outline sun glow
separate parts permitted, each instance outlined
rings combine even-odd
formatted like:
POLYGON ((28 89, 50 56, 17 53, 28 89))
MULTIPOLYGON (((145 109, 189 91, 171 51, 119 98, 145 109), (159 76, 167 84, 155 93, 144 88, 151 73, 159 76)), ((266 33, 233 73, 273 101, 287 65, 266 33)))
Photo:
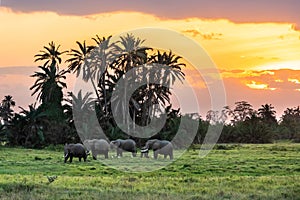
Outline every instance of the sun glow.
POLYGON ((272 63, 268 63, 264 65, 253 68, 256 70, 275 70, 286 69, 299 70, 300 68, 300 60, 295 60, 293 61, 287 61, 272 63))

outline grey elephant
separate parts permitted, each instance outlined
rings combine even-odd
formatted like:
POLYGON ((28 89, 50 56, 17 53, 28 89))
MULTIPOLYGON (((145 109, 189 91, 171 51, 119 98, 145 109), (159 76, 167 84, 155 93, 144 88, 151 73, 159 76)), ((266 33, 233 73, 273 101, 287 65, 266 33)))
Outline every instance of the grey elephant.
POLYGON ((166 157, 169 156, 171 161, 173 158, 173 146, 171 142, 166 140, 165 140, 151 139, 153 140, 148 140, 145 145, 145 146, 141 148, 141 156, 145 155, 145 157, 148 157, 148 151, 152 149, 154 154, 154 159, 157 159, 159 153, 160 154, 164 155, 164 158, 168 158, 166 157))
POLYGON ((117 156, 120 157, 118 156, 122 157, 123 150, 124 151, 126 151, 131 152, 133 157, 136 157, 137 150, 136 148, 136 144, 134 140, 130 139, 122 140, 124 139, 119 139, 111 141, 110 146, 111 144, 111 148, 116 148, 117 150, 117 156))
POLYGON ((64 162, 66 163, 69 158, 71 164, 73 157, 78 157, 80 162, 83 157, 84 161, 86 161, 88 154, 88 153, 83 145, 79 143, 75 144, 65 144, 64 149, 64 162))
POLYGON ((84 145, 87 149, 87 150, 92 152, 92 156, 94 160, 97 160, 97 155, 102 154, 104 155, 106 159, 108 158, 108 154, 110 146, 108 142, 106 140, 102 139, 94 139, 90 140, 86 140, 84 141, 84 145))

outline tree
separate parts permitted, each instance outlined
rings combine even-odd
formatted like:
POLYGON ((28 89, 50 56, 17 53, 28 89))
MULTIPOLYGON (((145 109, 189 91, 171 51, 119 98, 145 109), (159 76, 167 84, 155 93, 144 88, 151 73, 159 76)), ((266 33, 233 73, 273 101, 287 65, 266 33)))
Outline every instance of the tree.
POLYGON ((91 81, 94 91, 97 97, 98 101, 104 109, 107 115, 107 96, 106 92, 107 88, 105 86, 106 83, 107 69, 112 59, 112 56, 110 40, 111 36, 107 37, 100 38, 97 34, 95 38, 91 38, 96 42, 97 46, 87 46, 85 42, 81 43, 77 41, 77 43, 79 50, 75 49, 71 49, 71 53, 67 54, 71 57, 65 62, 69 63, 68 70, 76 74, 77 78, 82 73, 82 79, 86 82, 91 81))
POLYGON ((95 110, 95 101, 96 100, 91 97, 92 93, 91 92, 87 92, 83 97, 81 89, 76 96, 72 93, 68 92, 69 99, 67 99, 68 104, 66 105, 70 105, 70 109, 66 110, 69 114, 67 115, 72 115, 68 118, 72 120, 68 124, 76 125, 76 129, 78 134, 82 140, 88 139, 92 139, 97 138, 97 130, 98 124, 97 126, 98 121, 96 117, 95 110))
POLYGON ((277 124, 276 115, 276 111, 275 111, 273 106, 271 105, 273 104, 264 104, 266 105, 262 105, 261 108, 258 109, 258 116, 266 123, 270 126, 278 125, 277 124))
POLYGON ((207 113, 206 117, 206 121, 211 122, 213 124, 225 124, 225 123, 230 115, 232 114, 232 112, 229 107, 230 106, 224 106, 222 110, 220 111, 209 110, 207 113))
POLYGON ((38 111, 33 105, 30 105, 28 110, 23 109, 25 108, 20 107, 21 111, 18 115, 17 113, 12 120, 11 124, 8 129, 8 144, 11 145, 20 145, 26 147, 41 147, 46 144, 45 134, 44 129, 48 121, 46 117, 46 113, 38 111))
POLYGON ((78 44, 79 50, 75 49, 71 49, 71 52, 67 55, 71 56, 70 58, 65 61, 70 64, 68 66, 68 71, 75 73, 76 73, 77 78, 81 73, 82 75, 82 79, 85 81, 91 80, 98 99, 100 99, 99 95, 96 88, 96 84, 94 83, 94 79, 91 78, 92 75, 90 74, 92 73, 90 67, 87 63, 87 59, 92 50, 96 47, 94 46, 87 46, 85 41, 82 43, 76 41, 77 46, 78 44))
POLYGON ((300 141, 300 106, 292 108, 287 108, 284 112, 283 116, 282 114, 280 125, 281 129, 284 129, 285 134, 281 133, 278 134, 280 134, 279 137, 281 139, 289 139, 294 140, 298 142, 300 141))
POLYGON ((62 79, 66 79, 66 71, 62 70, 63 71, 57 71, 57 68, 53 65, 49 66, 41 66, 37 67, 42 70, 39 72, 34 72, 36 73, 30 76, 33 77, 37 78, 36 82, 34 84, 30 89, 30 90, 34 90, 32 94, 32 96, 38 93, 37 99, 43 103, 53 103, 60 104, 62 100, 63 96, 62 89, 67 87, 66 83, 65 83, 59 80, 62 79))
MULTIPOLYGON (((115 111, 121 111, 122 119, 123 120, 122 124, 127 127, 127 132, 129 132, 129 126, 135 124, 129 124, 129 116, 127 116, 127 112, 132 113, 134 119, 136 116, 137 106, 137 102, 134 98, 128 97, 128 90, 134 86, 129 84, 134 84, 134 81, 139 81, 133 69, 132 74, 127 73, 132 69, 144 64, 147 62, 147 52, 150 48, 142 46, 144 41, 139 38, 133 37, 135 36, 131 34, 127 34, 126 36, 121 36, 119 41, 112 45, 112 51, 115 55, 114 60, 110 66, 112 70, 114 75, 109 75, 108 85, 111 87, 109 91, 113 92, 116 86, 120 79, 124 79, 124 85, 120 86, 118 95, 117 93, 115 93, 118 98, 110 99, 111 103, 113 102, 115 105, 119 105, 115 108, 115 111), (130 108, 125 104, 129 101, 130 108)), ((136 93, 131 96, 137 96, 137 93, 136 93)))
POLYGON ((41 49, 40 54, 36 54, 35 57, 36 57, 35 62, 39 61, 43 61, 46 60, 45 66, 46 66, 51 62, 50 66, 51 65, 53 65, 58 67, 58 64, 61 64, 62 60, 60 56, 68 51, 62 51, 64 52, 59 51, 59 49, 60 45, 56 46, 54 42, 53 41, 49 43, 49 48, 48 46, 44 46, 44 50, 42 50, 41 49))
MULTIPOLYGON (((8 96, 5 96, 0 105, 0 118, 2 118, 4 125, 10 124, 9 123, 9 122, 12 118, 13 116, 13 110, 10 108, 15 106, 15 102, 12 97, 11 95, 6 95, 8 96)), ((0 124, 1 126, 1 122, 0 124)))
POLYGON ((63 109, 61 103, 63 99, 63 94, 62 89, 67 87, 66 83, 60 80, 66 78, 65 74, 68 72, 64 70, 59 71, 59 65, 62 61, 60 57, 65 52, 60 52, 59 49, 60 46, 56 47, 54 43, 50 42, 48 47, 44 47, 45 50, 39 51, 43 53, 35 55, 36 59, 35 61, 46 60, 43 66, 38 67, 41 71, 36 72, 30 77, 38 78, 30 89, 33 90, 32 96, 37 93, 37 100, 42 102, 40 110, 50 112, 49 116, 54 119, 58 120, 62 119, 63 115, 63 109))
POLYGON ((233 125, 234 124, 238 122, 242 122, 248 119, 252 119, 250 118, 257 112, 253 109, 252 105, 245 101, 240 101, 235 103, 235 108, 231 113, 233 125))
POLYGON ((235 128, 236 140, 235 142, 242 143, 269 143, 273 141, 273 133, 269 126, 264 122, 254 113, 251 117, 246 117, 245 121, 241 121, 236 124, 234 128, 235 128))

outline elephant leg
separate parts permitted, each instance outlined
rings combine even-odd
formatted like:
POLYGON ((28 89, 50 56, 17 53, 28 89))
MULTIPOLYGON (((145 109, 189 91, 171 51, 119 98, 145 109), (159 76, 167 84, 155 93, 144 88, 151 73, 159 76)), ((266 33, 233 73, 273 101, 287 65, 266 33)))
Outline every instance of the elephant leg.
POLYGON ((117 151, 117 157, 121 157, 122 155, 121 156, 122 152, 120 148, 118 148, 117 151))
POLYGON ((105 154, 105 159, 108 159, 108 151, 106 151, 105 154))
POLYGON ((173 153, 172 151, 169 155, 171 161, 172 159, 173 161, 173 153))
POLYGON ((136 152, 132 152, 132 156, 134 157, 138 156, 136 155, 137 153, 136 152))
POLYGON ((164 154, 164 159, 166 159, 168 155, 166 154, 164 154))
POLYGON ((158 152, 156 151, 154 151, 154 159, 157 159, 158 157, 158 152))
POLYGON ((70 156, 68 154, 65 158, 64 162, 65 164, 70 156))
POLYGON ((73 156, 71 154, 70 157, 70 163, 72 163, 73 156))
POLYGON ((84 157, 84 162, 86 162, 87 156, 84 157))
POLYGON ((148 153, 141 153, 141 157, 149 158, 148 153))
POLYGON ((97 155, 96 155, 95 151, 96 150, 92 151, 92 156, 93 160, 96 160, 97 159, 97 155))
POLYGON ((81 162, 81 157, 79 157, 79 162, 81 162))

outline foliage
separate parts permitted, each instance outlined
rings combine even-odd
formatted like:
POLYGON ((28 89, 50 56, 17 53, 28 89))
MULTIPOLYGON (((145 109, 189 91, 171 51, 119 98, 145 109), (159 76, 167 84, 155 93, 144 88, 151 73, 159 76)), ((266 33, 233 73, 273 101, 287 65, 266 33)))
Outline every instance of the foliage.
POLYGON ((296 142, 300 142, 300 106, 292 108, 287 108, 284 112, 283 116, 282 114, 279 130, 281 130, 278 134, 278 138, 281 139, 286 139, 295 140, 296 142))
POLYGON ((5 125, 9 124, 11 119, 12 119, 13 115, 13 110, 11 108, 15 106, 15 102, 10 94, 4 97, 4 98, 0 104, 0 125, 2 125, 1 120, 1 119, 3 120, 3 124, 5 125))

